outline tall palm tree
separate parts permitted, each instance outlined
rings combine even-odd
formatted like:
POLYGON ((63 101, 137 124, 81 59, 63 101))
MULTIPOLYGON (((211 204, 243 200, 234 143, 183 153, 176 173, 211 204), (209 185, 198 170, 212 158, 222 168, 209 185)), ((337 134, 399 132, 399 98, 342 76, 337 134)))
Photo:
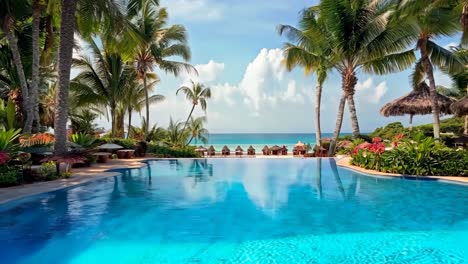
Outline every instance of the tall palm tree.
POLYGON ((319 5, 312 8, 317 12, 326 33, 327 44, 332 49, 334 61, 342 79, 342 94, 340 100, 335 130, 329 151, 330 156, 334 153, 337 139, 341 130, 344 108, 347 101, 349 108, 352 124, 353 135, 358 136, 360 132, 354 99, 355 88, 358 81, 357 74, 360 70, 368 73, 381 74, 400 71, 410 67, 416 58, 413 50, 404 51, 415 39, 416 26, 408 20, 402 20, 398 21, 391 19, 395 3, 391 1, 380 1, 366 0, 360 1, 338 0, 322 0, 319 5))
POLYGON ((2 30, 6 38, 11 50, 21 90, 25 119, 23 133, 30 133, 32 125, 33 118, 31 105, 29 101, 29 91, 26 77, 24 71, 23 63, 21 57, 20 50, 18 46, 18 39, 14 31, 14 26, 17 18, 21 16, 25 16, 27 13, 29 3, 25 0, 2 0, 0 3, 0 21, 2 30))
MULTIPOLYGON (((130 133, 132 130, 132 117, 134 110, 140 114, 146 104, 146 95, 148 90, 159 82, 159 79, 155 79, 148 85, 146 89, 143 85, 136 82, 135 83, 132 89, 127 89, 127 93, 125 96, 125 100, 124 104, 126 108, 128 116, 128 137, 130 137, 130 133)), ((156 94, 149 97, 148 100, 149 104, 155 104, 161 102, 165 100, 165 96, 158 94, 156 94)), ((144 120, 146 124, 146 119, 144 119, 144 120)), ((144 131, 150 131, 146 130, 144 131)), ((146 125, 145 128, 146 129, 146 125)))
POLYGON ((67 128, 69 101, 70 71, 71 71, 75 30, 77 23, 80 31, 85 37, 90 37, 91 34, 98 29, 102 29, 106 36, 112 36, 111 32, 117 33, 119 28, 125 29, 129 27, 124 27, 128 21, 122 12, 121 5, 114 0, 62 0, 61 11, 58 62, 58 83, 56 100, 55 125, 55 139, 56 137, 55 150, 56 154, 63 154, 67 152, 67 128))
POLYGON ((321 124, 320 120, 321 98, 323 85, 327 77, 329 71, 334 67, 333 54, 328 44, 325 29, 323 25, 319 25, 317 19, 317 14, 311 9, 307 9, 302 12, 299 24, 299 28, 287 25, 279 25, 278 30, 280 35, 285 34, 292 43, 286 43, 284 49, 286 67, 290 72, 295 67, 300 66, 304 68, 305 75, 312 73, 316 73, 317 77, 316 90, 315 119, 316 141, 316 145, 320 147, 321 143, 321 124))
POLYGON ((191 87, 183 86, 179 88, 176 92, 177 96, 179 92, 183 92, 188 100, 192 103, 192 107, 190 112, 184 125, 183 129, 184 131, 190 119, 195 108, 199 103, 203 111, 206 111, 207 105, 207 99, 211 98, 211 89, 200 83, 195 83, 192 79, 191 83, 191 87))
POLYGON ((190 138, 186 145, 188 145, 195 139, 196 142, 200 141, 205 144, 209 142, 207 137, 209 133, 209 132, 205 127, 204 129, 204 124, 207 120, 205 116, 201 116, 203 117, 194 118, 192 117, 188 126, 188 130, 190 134, 190 138))
POLYGON ((420 54, 420 58, 416 66, 416 70, 422 70, 423 74, 415 75, 420 78, 427 78, 429 82, 431 101, 432 101, 433 123, 433 132, 435 140, 440 137, 440 118, 439 107, 437 103, 437 96, 436 85, 434 75, 434 66, 448 68, 455 72, 463 70, 463 65, 456 55, 437 44, 434 40, 442 36, 450 36, 459 32, 460 26, 458 17, 459 11, 457 8, 456 1, 441 1, 439 0, 423 3, 419 0, 409 0, 405 1, 400 1, 399 8, 399 18, 407 16, 414 17, 416 20, 418 30, 414 33, 417 38, 416 47, 420 54))
POLYGON ((73 94, 73 99, 76 106, 86 106, 103 107, 107 109, 106 111, 110 112, 112 127, 112 136, 117 135, 117 129, 121 127, 118 123, 123 116, 123 105, 128 89, 133 89, 136 78, 136 74, 134 70, 130 65, 126 64, 120 54, 106 50, 106 43, 103 43, 103 51, 101 51, 93 39, 89 37, 88 42, 94 59, 94 63, 90 58, 82 55, 73 60, 73 66, 82 71, 72 80, 71 87, 73 94))
MULTIPOLYGON (((178 76, 182 70, 189 72, 196 71, 193 66, 184 62, 174 61, 170 58, 176 57, 180 57, 185 61, 189 61, 191 56, 190 49, 187 44, 187 36, 186 29, 181 25, 175 25, 167 26, 168 15, 165 8, 158 8, 153 1, 142 1, 139 12, 133 12, 136 27, 137 27, 142 40, 136 49, 135 62, 136 68, 139 76, 143 81, 144 87, 147 88, 147 73, 151 72, 155 66, 156 67, 166 72, 178 76)), ((149 110, 149 92, 145 88, 146 94, 146 121, 148 124, 150 115, 149 110)))

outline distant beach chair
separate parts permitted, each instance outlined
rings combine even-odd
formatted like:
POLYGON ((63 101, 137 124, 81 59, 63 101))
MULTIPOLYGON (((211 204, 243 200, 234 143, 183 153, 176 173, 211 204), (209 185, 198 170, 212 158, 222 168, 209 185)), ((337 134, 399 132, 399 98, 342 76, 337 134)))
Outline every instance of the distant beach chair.
POLYGON ((237 146, 236 150, 235 148, 235 155, 241 157, 243 155, 243 151, 244 151, 240 146, 237 146))
POLYGON ((251 144, 247 150, 247 155, 250 156, 255 156, 256 152, 255 154, 255 150, 252 146, 251 144))
POLYGON ((213 146, 210 146, 207 151, 207 155, 210 157, 212 157, 216 155, 216 152, 213 146))
POLYGON ((230 149, 226 146, 224 146, 222 150, 222 156, 229 156, 230 154, 230 149))
POLYGON ((271 153, 271 152, 268 146, 266 145, 265 145, 262 150, 263 155, 270 155, 271 153))

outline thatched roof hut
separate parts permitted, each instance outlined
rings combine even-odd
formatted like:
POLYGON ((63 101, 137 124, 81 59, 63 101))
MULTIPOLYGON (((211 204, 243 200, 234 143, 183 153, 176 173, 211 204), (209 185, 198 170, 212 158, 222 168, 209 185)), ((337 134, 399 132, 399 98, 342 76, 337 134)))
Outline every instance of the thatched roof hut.
MULTIPOLYGON (((419 87, 408 94, 397 99, 385 105, 381 108, 380 113, 386 117, 395 116, 410 115, 410 125, 412 122, 412 117, 415 115, 426 115, 432 113, 432 104, 430 95, 429 86, 425 82, 421 82, 418 86, 419 87)), ((439 108, 441 114, 451 114, 450 105, 454 103, 453 99, 444 95, 437 93, 437 101, 439 108)))
POLYGON ((450 108, 455 115, 459 116, 463 116, 468 115, 468 95, 453 103, 450 108))

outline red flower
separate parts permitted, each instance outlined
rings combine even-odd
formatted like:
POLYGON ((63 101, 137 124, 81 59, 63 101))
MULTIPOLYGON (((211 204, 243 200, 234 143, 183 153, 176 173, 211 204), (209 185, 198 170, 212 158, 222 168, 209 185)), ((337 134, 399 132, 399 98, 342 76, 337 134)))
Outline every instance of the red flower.
POLYGON ((376 137, 372 139, 372 143, 378 143, 382 142, 382 139, 378 137, 376 137))
POLYGON ((2 165, 6 163, 7 163, 9 158, 7 153, 5 152, 0 152, 0 165, 2 165))

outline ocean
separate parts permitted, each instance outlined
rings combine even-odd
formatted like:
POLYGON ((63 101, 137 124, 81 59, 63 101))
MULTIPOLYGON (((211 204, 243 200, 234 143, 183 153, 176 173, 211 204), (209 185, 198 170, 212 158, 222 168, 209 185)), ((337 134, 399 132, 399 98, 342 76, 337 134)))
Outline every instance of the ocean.
MULTIPOLYGON (((251 145, 255 148, 257 152, 261 152, 261 149, 266 145, 270 146, 277 145, 281 146, 286 145, 291 152, 295 144, 299 141, 305 143, 310 143, 312 146, 315 145, 315 133, 237 133, 233 134, 210 134, 208 138, 208 143, 203 146, 207 147, 212 146, 219 152, 226 144, 232 151, 239 145, 245 150, 251 145)), ((332 137, 332 133, 323 133, 322 138, 332 137)), ((192 142, 192 145, 204 145, 200 142, 192 142)))

